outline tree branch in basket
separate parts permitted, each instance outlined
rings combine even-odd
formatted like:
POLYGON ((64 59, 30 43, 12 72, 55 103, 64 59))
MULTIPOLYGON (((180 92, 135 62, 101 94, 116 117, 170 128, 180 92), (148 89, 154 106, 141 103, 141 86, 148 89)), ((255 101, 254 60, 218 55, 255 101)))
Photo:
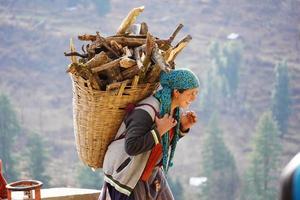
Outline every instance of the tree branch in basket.
POLYGON ((131 67, 121 72, 121 73, 123 77, 123 79, 131 79, 136 75, 139 73, 139 69, 137 65, 135 65, 131 67))
POLYGON ((116 82, 118 82, 123 80, 123 76, 122 75, 119 67, 117 66, 113 67, 111 67, 105 70, 105 74, 106 74, 108 78, 108 82, 111 83, 118 81, 116 82))
POLYGON ((111 60, 104 51, 101 52, 100 53, 95 55, 96 56, 91 59, 86 63, 87 67, 91 69, 99 66, 109 62, 111 60))
POLYGON ((86 80, 91 79, 89 78, 93 76, 92 75, 91 71, 83 64, 77 63, 73 63, 69 65, 67 70, 66 71, 67 73, 71 73, 82 77, 86 80))
POLYGON ((118 36, 110 36, 112 37, 108 37, 107 36, 106 41, 109 42, 112 40, 116 41, 118 43, 123 46, 134 47, 140 46, 144 44, 145 44, 146 40, 144 36, 144 38, 134 37, 118 36))
POLYGON ((96 35, 85 34, 83 35, 79 35, 78 38, 79 40, 84 41, 92 41, 92 42, 96 40, 96 35))
POLYGON ((127 46, 126 46, 122 49, 124 53, 123 56, 126 57, 132 57, 133 53, 133 50, 128 48, 127 46))
POLYGON ((124 19, 119 27, 117 31, 117 35, 121 35, 126 33, 127 29, 134 23, 138 15, 142 12, 143 12, 144 8, 144 6, 140 6, 142 7, 139 7, 132 9, 124 19))
POLYGON ((130 68, 138 63, 134 60, 127 57, 125 57, 121 59, 120 63, 120 67, 125 68, 130 68))
POLYGON ((148 31, 148 25, 144 22, 142 22, 141 25, 140 35, 147 35, 148 31))
POLYGON ((183 24, 179 24, 176 29, 173 33, 168 40, 169 43, 171 44, 180 30, 183 28, 183 24))
POLYGON ((117 57, 120 57, 120 55, 111 48, 108 43, 105 39, 106 38, 101 37, 99 33, 100 32, 95 32, 97 33, 96 40, 97 41, 98 39, 98 42, 102 45, 109 51, 114 55, 117 57))
POLYGON ((143 61, 143 65, 140 71, 139 75, 140 79, 138 79, 142 82, 144 81, 146 74, 151 63, 151 58, 152 52, 156 44, 153 37, 149 32, 147 35, 146 44, 146 46, 144 50, 145 50, 145 57, 143 61))
POLYGON ((183 25, 181 24, 179 24, 176 29, 172 34, 169 39, 165 40, 158 40, 157 43, 160 49, 164 50, 165 51, 173 47, 172 46, 171 44, 177 35, 179 31, 183 28, 183 25))
POLYGON ((117 52, 118 55, 122 55, 124 53, 123 48, 123 46, 114 40, 111 40, 110 43, 111 48, 116 52, 117 52))
POLYGON ((86 54, 81 54, 77 52, 72 52, 68 53, 64 52, 64 55, 68 57, 69 56, 78 56, 82 58, 88 58, 88 55, 86 54))
POLYGON ((119 59, 116 59, 110 62, 99 66, 92 69, 91 69, 93 73, 99 72, 113 67, 118 67, 120 66, 120 62, 122 58, 117 58, 119 59))
POLYGON ((142 45, 140 46, 135 48, 134 51, 134 57, 136 61, 139 68, 141 69, 143 66, 143 65, 140 54, 145 50, 146 46, 147 45, 142 45))
POLYGON ((157 82, 159 78, 160 74, 161 70, 162 71, 160 66, 156 65, 155 64, 152 68, 152 69, 149 73, 149 74, 146 78, 146 82, 151 83, 157 82))
POLYGON ((168 56, 167 62, 170 63, 174 61, 176 57, 187 45, 192 39, 193 38, 189 35, 187 36, 183 39, 174 47, 170 53, 169 58, 168 56))
POLYGON ((166 72, 169 72, 171 69, 171 67, 167 64, 158 47, 155 47, 152 54, 152 57, 151 57, 154 63, 160 67, 161 69, 162 70, 166 72))

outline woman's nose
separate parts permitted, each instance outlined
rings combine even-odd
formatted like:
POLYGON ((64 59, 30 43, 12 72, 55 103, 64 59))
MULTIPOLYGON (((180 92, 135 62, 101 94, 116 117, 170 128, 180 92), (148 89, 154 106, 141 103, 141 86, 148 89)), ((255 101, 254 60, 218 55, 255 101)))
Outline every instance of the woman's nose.
POLYGON ((194 101, 197 97, 197 95, 192 95, 191 97, 191 101, 194 101))

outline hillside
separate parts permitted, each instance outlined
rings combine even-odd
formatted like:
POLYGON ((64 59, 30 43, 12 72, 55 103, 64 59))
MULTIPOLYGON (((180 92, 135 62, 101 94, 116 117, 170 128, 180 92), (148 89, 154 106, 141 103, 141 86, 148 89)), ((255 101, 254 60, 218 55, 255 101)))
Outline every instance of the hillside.
MULTIPOLYGON (((99 30, 105 36, 113 34, 130 9, 144 4, 146 9, 137 20, 147 22, 152 34, 161 38, 168 38, 179 23, 186 25, 177 37, 175 43, 189 33, 193 36, 193 40, 177 59, 177 66, 191 67, 202 79, 211 65, 211 61, 208 53, 209 44, 213 41, 225 42, 227 35, 233 32, 238 33, 244 45, 243 58, 243 66, 240 72, 240 85, 238 91, 238 99, 242 105, 246 105, 248 109, 244 115, 242 111, 243 106, 234 107, 221 113, 220 119, 226 143, 234 155, 241 175, 248 163, 247 156, 251 151, 251 139, 255 130, 255 125, 261 113, 269 109, 274 78, 274 65, 282 59, 287 59, 291 81, 291 90, 293 102, 292 112, 288 135, 282 139, 283 151, 281 167, 299 150, 300 138, 298 133, 300 129, 300 23, 300 2, 296 0, 282 1, 235 1, 201 0, 188 3, 182 0, 174 1, 129 1, 125 2, 119 0, 101 1, 103 6, 99 6, 92 1, 85 3, 81 1, 62 1, 55 0, 39 2, 31 1, 27 3, 20 1, 1 1, 0 6, 0 53, 1 57, 0 68, 0 91, 8 95, 13 102, 22 126, 30 131, 37 132, 47 139, 51 154, 54 155, 48 170, 54 186, 68 186, 76 185, 74 178, 75 169, 78 162, 74 142, 72 119, 72 95, 71 82, 65 70, 70 60, 63 56, 63 52, 69 49, 69 39, 83 33, 94 33, 99 30)), ((172 170, 176 176, 180 176, 183 183, 188 183, 188 177, 200 175, 201 153, 201 145, 205 136, 206 117, 200 115, 199 102, 192 107, 198 111, 200 122, 187 138, 183 139, 179 145, 175 160, 175 166, 172 170)), ((80 49, 82 44, 75 39, 76 48, 80 49)))

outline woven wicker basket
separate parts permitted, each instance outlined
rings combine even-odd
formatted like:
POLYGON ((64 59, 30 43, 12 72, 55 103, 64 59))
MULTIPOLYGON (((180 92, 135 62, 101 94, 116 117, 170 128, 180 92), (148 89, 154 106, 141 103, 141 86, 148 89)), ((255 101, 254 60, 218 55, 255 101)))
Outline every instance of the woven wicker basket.
POLYGON ((74 129, 77 151, 80 158, 85 164, 93 168, 102 168, 104 156, 108 146, 115 136, 122 122, 125 112, 124 108, 130 103, 136 103, 152 94, 159 84, 157 83, 138 84, 136 79, 129 87, 126 82, 120 84, 120 88, 108 91, 99 91, 92 88, 89 82, 83 79, 82 77, 70 74, 73 85, 73 113, 74 129))

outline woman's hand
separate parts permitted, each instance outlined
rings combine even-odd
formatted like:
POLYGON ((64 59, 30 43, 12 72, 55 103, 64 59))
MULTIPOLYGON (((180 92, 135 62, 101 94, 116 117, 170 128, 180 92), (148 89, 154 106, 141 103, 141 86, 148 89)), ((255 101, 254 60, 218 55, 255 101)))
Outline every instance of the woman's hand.
POLYGON ((156 127, 158 128, 156 128, 160 135, 160 136, 164 136, 163 135, 177 124, 177 122, 171 115, 167 114, 166 114, 161 118, 156 117, 155 119, 156 127))
POLYGON ((181 130, 184 131, 192 127, 197 121, 197 116, 195 112, 193 111, 189 111, 185 113, 182 113, 180 118, 181 130))

